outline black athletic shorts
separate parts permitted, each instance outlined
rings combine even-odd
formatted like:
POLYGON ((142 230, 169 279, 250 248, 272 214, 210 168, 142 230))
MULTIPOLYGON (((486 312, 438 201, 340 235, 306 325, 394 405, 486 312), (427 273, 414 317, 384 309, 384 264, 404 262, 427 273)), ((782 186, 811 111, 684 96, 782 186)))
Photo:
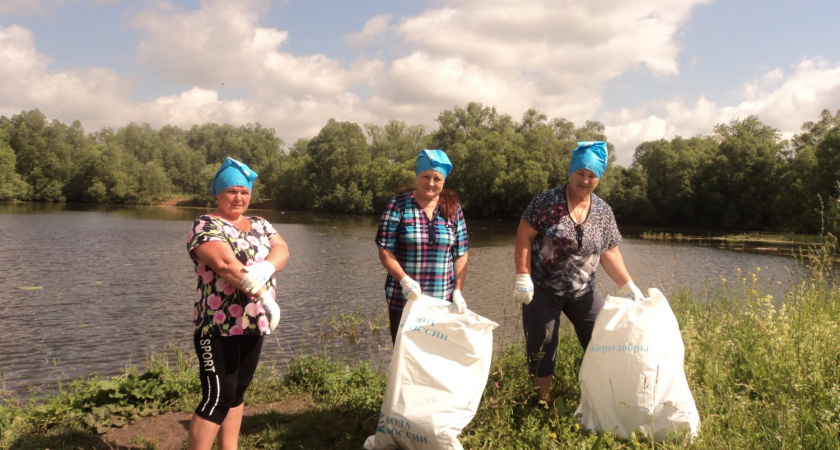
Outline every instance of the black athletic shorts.
POLYGON ((249 335, 202 337, 197 334, 193 337, 199 365, 199 370, 202 392, 202 399, 195 411, 196 415, 214 423, 221 425, 231 408, 239 406, 243 403, 244 395, 253 378, 260 356, 264 336, 249 335))

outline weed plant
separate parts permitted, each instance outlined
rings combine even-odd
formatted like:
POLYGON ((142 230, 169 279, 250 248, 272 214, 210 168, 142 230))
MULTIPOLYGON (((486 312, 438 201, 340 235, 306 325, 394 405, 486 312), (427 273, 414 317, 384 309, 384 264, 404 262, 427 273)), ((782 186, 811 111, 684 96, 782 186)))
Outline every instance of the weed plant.
MULTIPOLYGON (((519 342, 499 344, 495 350, 491 371, 477 414, 459 438, 466 449, 666 448, 727 449, 840 449, 840 290, 833 275, 838 243, 830 235, 815 252, 807 252, 813 275, 790 282, 783 299, 772 298, 755 272, 735 271, 731 279, 722 279, 718 287, 699 295, 682 289, 668 299, 680 325, 685 348, 685 372, 702 420, 698 436, 689 444, 676 437, 663 443, 651 443, 638 433, 625 441, 610 433, 582 430, 573 414, 581 399, 577 376, 583 353, 570 326, 562 325, 552 394, 555 405, 540 403, 528 380, 524 350, 519 342)), ((246 398, 246 405, 271 405, 243 427, 240 449, 316 448, 360 449, 366 437, 374 433, 385 387, 385 375, 365 363, 352 364, 322 355, 300 355, 279 365, 262 364, 246 398)), ((191 411, 198 400, 199 388, 195 356, 173 349, 177 357, 152 357, 143 374, 130 367, 118 378, 77 380, 63 387, 60 394, 27 402, 6 395, 0 404, 0 448, 85 449, 106 429, 147 415, 171 411, 191 411)), ((372 327, 355 315, 337 318, 333 326, 344 339, 355 332, 346 326, 372 327)))

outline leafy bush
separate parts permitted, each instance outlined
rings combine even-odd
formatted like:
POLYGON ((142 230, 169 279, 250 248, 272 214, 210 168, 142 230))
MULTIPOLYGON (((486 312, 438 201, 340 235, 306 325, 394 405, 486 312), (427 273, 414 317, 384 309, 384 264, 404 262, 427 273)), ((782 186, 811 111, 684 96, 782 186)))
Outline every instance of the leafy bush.
POLYGON ((103 433, 112 427, 120 427, 140 417, 157 414, 180 397, 180 391, 167 385, 165 378, 171 375, 171 371, 159 366, 138 376, 131 372, 116 378, 95 380, 88 383, 83 392, 70 404, 81 413, 83 424, 99 433, 103 433))

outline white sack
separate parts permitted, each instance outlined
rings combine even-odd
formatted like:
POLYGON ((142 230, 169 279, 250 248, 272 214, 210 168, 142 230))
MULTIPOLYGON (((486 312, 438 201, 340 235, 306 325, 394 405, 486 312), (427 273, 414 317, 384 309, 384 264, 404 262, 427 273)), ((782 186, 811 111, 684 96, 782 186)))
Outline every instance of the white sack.
POLYGON ((669 432, 677 430, 688 430, 691 437, 696 436, 700 425, 699 415, 684 372, 684 346, 677 321, 664 295, 657 289, 649 289, 649 301, 637 302, 623 298, 608 296, 603 309, 597 317, 591 339, 582 362, 579 377, 581 392, 581 402, 575 414, 581 414, 581 425, 590 430, 612 431, 625 440, 637 429, 661 443, 669 432))
POLYGON ((379 418, 376 435, 365 442, 365 449, 463 449, 457 437, 463 429, 474 417, 489 375, 493 346, 492 331, 499 325, 469 310, 459 315, 452 303, 422 295, 419 300, 408 303, 404 311, 387 376, 386 392, 379 418))

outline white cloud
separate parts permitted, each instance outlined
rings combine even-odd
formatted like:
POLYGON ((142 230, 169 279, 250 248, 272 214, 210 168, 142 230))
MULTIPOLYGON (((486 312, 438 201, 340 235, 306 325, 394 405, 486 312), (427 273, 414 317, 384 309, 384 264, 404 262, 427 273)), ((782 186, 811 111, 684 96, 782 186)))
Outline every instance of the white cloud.
POLYGON ((391 17, 388 13, 375 16, 366 22, 362 30, 357 33, 349 33, 344 36, 346 42, 354 49, 360 49, 384 37, 388 29, 391 17))
POLYGON ((259 14, 246 2, 203 1, 200 10, 187 11, 168 3, 160 3, 136 15, 130 23, 145 34, 137 49, 138 59, 141 64, 172 80, 212 88, 218 87, 222 82, 236 86, 248 86, 254 78, 262 78, 264 73, 278 70, 278 54, 276 50, 287 38, 286 32, 254 26, 259 14))
MULTIPOLYGON (((391 118, 434 129, 436 116, 445 110, 477 101, 517 120, 531 107, 553 118, 562 117, 581 125, 588 119, 604 122, 608 138, 618 147, 618 164, 629 165, 636 146, 642 141, 710 133, 715 125, 752 114, 790 137, 804 121, 817 119, 822 107, 840 104, 840 65, 817 58, 804 59, 794 67, 773 69, 741 86, 738 104, 718 105, 703 97, 660 99, 653 93, 651 102, 631 110, 603 111, 605 85, 630 71, 644 70, 658 77, 678 78, 679 35, 693 8, 710 0, 678 0, 665 5, 655 0, 582 2, 538 0, 527 3, 497 0, 452 0, 411 17, 372 16, 359 32, 343 35, 346 43, 362 52, 373 48, 376 57, 358 56, 340 60, 321 54, 299 55, 284 49, 290 32, 261 24, 270 5, 269 0, 204 0, 192 11, 168 2, 150 3, 128 21, 140 34, 135 56, 138 63, 156 77, 187 88, 140 103, 130 100, 136 75, 99 67, 70 70, 55 69, 51 59, 37 51, 31 31, 17 24, 0 29, 0 114, 10 115, 34 108, 65 122, 79 119, 88 130, 146 122, 156 127, 168 124, 184 127, 208 121, 238 125, 255 121, 273 129, 289 144, 302 137, 313 137, 331 117, 345 122, 385 124, 391 118), (398 55, 385 60, 383 53, 398 55)), ((36 5, 62 5, 62 1, 42 1, 36 5)), ((20 7, 25 2, 5 2, 20 7)))
POLYGON ((374 104, 383 114, 405 110, 403 102, 420 103, 412 108, 418 116, 407 118, 429 124, 428 117, 435 116, 445 108, 474 101, 493 106, 517 119, 530 107, 553 117, 563 117, 580 124, 593 117, 602 105, 604 84, 627 71, 643 66, 658 76, 674 76, 678 73, 676 59, 679 48, 675 40, 679 28, 688 18, 692 8, 708 0, 686 0, 669 3, 665 12, 661 3, 653 0, 634 2, 559 2, 555 0, 534 0, 524 7, 519 3, 507 1, 459 0, 412 17, 402 18, 394 31, 394 38, 412 50, 407 55, 393 61, 388 75, 375 89, 374 104))
POLYGON ((559 2, 555 0, 537 0, 529 2, 527 8, 516 2, 504 1, 463 0, 450 2, 451 7, 428 11, 416 17, 404 19, 399 28, 400 37, 433 56, 459 57, 482 67, 516 71, 538 70, 558 87, 565 88, 574 85, 596 85, 641 63, 654 73, 671 76, 677 73, 676 56, 679 49, 674 39, 679 28, 688 18, 692 8, 708 1, 704 0, 686 0, 669 3, 665 9, 660 2, 652 0, 631 2, 559 2))
POLYGON ((126 123, 132 120, 132 116, 128 111, 131 107, 125 93, 131 91, 131 85, 110 69, 93 67, 88 69, 50 72, 49 67, 52 61, 36 51, 31 30, 15 25, 0 28, 0 74, 4 81, 0 85, 0 114, 10 116, 24 111, 38 108, 47 115, 68 122, 78 119, 89 129, 126 123))
POLYGON ((609 139, 617 147, 617 163, 625 166, 630 164, 636 145, 644 141, 662 139, 671 139, 676 136, 688 137, 711 134, 715 125, 754 115, 763 123, 779 130, 783 138, 788 139, 800 131, 804 122, 818 120, 820 112, 829 105, 840 105, 840 65, 829 63, 821 58, 803 59, 788 75, 778 68, 770 70, 759 78, 745 83, 742 89, 742 101, 735 105, 717 105, 701 97, 694 105, 687 105, 679 98, 666 103, 652 103, 631 111, 626 110, 601 114, 601 120, 606 126, 606 133, 609 139), (646 110, 664 109, 664 116, 647 115, 646 110))
POLYGON ((754 114, 765 123, 779 129, 788 136, 798 132, 805 121, 817 120, 823 108, 840 105, 840 64, 831 64, 821 58, 806 58, 794 67, 789 75, 783 78, 781 70, 772 70, 758 82, 750 84, 751 89, 745 89, 746 93, 744 101, 735 108, 743 114, 754 114))

